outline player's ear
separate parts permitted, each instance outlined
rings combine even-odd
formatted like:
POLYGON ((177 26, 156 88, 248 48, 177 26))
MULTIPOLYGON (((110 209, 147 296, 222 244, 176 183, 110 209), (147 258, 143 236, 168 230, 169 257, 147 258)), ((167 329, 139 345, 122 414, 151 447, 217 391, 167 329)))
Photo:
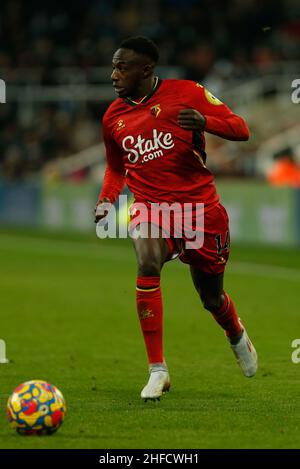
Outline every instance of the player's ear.
POLYGON ((152 63, 144 65, 143 74, 145 79, 146 78, 147 78, 153 74, 154 70, 154 65, 155 64, 152 63))

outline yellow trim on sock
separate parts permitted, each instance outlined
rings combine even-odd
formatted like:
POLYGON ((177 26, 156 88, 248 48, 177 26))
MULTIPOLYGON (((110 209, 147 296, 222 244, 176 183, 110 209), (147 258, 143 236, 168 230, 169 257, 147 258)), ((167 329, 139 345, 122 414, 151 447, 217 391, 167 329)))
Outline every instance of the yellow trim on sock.
POLYGON ((137 287, 136 288, 137 291, 150 292, 152 292, 157 290, 161 287, 160 286, 152 289, 144 289, 137 287))

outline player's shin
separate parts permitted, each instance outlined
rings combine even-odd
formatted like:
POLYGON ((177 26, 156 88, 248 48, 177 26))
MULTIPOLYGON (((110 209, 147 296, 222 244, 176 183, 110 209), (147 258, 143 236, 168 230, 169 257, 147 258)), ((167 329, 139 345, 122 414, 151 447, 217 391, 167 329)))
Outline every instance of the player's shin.
POLYGON ((223 291, 224 300, 221 308, 217 311, 211 313, 220 326, 224 329, 232 350, 243 373, 247 377, 251 377, 255 375, 258 367, 257 354, 255 349, 245 329, 237 315, 234 305, 229 296, 223 291))
POLYGON ((162 298, 160 284, 160 277, 137 277, 136 297, 138 314, 148 356, 149 364, 161 364, 164 362, 163 351, 163 311, 162 298))
POLYGON ((216 321, 225 331, 227 336, 233 344, 236 340, 237 342, 241 336, 242 332, 242 328, 240 323, 239 318, 236 312, 235 307, 231 299, 228 294, 224 291, 223 293, 224 299, 222 306, 216 311, 211 312, 213 316, 216 321))

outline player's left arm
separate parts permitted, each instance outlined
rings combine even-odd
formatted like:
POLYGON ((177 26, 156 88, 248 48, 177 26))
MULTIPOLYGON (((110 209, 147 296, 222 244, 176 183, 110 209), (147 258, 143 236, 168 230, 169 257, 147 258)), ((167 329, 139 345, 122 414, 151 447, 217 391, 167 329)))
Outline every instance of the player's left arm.
POLYGON ((229 140, 244 141, 249 139, 250 133, 247 125, 243 118, 232 112, 230 108, 212 95, 210 92, 200 85, 196 89, 192 89, 193 93, 192 97, 195 104, 195 108, 181 110, 178 115, 178 122, 180 126, 186 130, 199 131, 205 131, 229 140))

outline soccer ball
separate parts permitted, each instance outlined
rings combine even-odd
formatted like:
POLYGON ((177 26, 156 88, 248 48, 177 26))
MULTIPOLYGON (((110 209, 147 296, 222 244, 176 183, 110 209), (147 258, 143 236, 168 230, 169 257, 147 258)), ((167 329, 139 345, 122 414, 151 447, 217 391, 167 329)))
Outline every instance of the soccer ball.
POLYGON ((44 381, 38 380, 34 380, 23 383, 17 387, 9 398, 7 404, 7 417, 11 427, 15 429, 19 433, 25 435, 40 434, 38 435, 55 433, 63 422, 66 410, 66 406, 64 398, 61 392, 54 386, 44 381))

